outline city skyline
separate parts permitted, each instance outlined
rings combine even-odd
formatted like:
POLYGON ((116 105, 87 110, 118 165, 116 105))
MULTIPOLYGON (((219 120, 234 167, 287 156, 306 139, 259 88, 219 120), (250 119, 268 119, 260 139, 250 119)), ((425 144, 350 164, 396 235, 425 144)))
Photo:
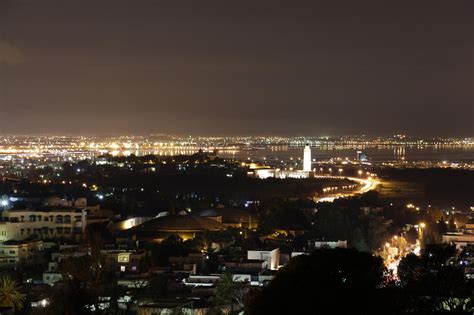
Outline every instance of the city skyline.
POLYGON ((356 3, 342 2, 330 4, 304 2, 289 7, 275 2, 225 4, 213 1, 197 6, 175 2, 171 3, 147 1, 133 7, 126 1, 105 1, 98 4, 92 1, 67 2, 47 0, 40 3, 25 1, 1 1, 0 6, 0 134, 110 135, 159 133, 213 135, 342 135, 347 134, 388 135, 402 133, 419 137, 453 136, 470 137, 474 135, 472 81, 473 48, 472 2, 464 1, 447 4, 441 1, 420 1, 409 5, 364 1, 356 3))

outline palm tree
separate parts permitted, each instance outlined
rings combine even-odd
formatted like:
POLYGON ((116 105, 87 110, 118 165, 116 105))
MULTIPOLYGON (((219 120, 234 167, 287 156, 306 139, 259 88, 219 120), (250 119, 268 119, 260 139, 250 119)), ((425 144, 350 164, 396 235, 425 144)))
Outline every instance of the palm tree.
POLYGON ((19 291, 20 288, 18 282, 11 277, 7 275, 0 276, 0 307, 13 307, 14 310, 19 310, 23 308, 24 299, 25 299, 23 295, 19 291))
POLYGON ((232 274, 228 273, 224 273, 221 278, 216 287, 215 295, 214 300, 214 306, 210 313, 211 314, 232 314, 235 312, 234 307, 242 308, 242 303, 241 298, 243 295, 242 286, 234 282, 232 274))

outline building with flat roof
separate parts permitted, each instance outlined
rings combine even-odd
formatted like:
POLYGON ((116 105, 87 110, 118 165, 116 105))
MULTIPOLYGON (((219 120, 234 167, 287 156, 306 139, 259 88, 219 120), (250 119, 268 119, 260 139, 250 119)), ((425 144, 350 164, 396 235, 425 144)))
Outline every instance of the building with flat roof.
POLYGON ((0 217, 0 241, 17 240, 24 240, 33 237, 42 239, 45 238, 57 238, 80 239, 85 231, 87 220, 87 210, 84 208, 80 209, 74 208, 53 209, 31 210, 27 209, 15 210, 6 210, 1 212, 0 217))
POLYGON ((43 250, 43 242, 40 240, 37 240, 28 242, 16 241, 8 241, 0 243, 0 266, 14 265, 22 262, 26 262, 31 260, 35 255, 43 250))
POLYGON ((197 235, 209 231, 218 231, 226 228, 222 223, 205 217, 183 214, 185 215, 168 215, 155 218, 135 227, 121 232, 123 236, 127 234, 127 238, 131 238, 137 240, 146 240, 150 241, 161 242, 169 236, 174 235, 178 236, 184 240, 192 239, 197 235))

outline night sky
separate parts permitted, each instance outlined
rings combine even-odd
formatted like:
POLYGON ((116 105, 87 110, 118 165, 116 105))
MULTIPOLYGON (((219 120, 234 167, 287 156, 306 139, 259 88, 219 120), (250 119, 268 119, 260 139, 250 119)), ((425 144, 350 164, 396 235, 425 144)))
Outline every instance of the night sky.
POLYGON ((154 132, 209 135, 331 135, 354 134, 385 135, 404 133, 416 136, 474 136, 474 65, 474 1, 240 1, 60 0, 0 0, 0 133, 33 134, 144 134, 154 132))

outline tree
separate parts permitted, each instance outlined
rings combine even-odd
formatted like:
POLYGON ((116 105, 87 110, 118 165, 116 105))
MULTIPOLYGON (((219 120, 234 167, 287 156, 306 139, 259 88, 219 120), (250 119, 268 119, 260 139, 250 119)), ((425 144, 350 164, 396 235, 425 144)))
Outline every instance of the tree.
POLYGON ((401 260, 398 267, 398 275, 403 286, 413 286, 417 284, 425 275, 428 270, 424 267, 421 258, 420 258, 414 254, 410 253, 401 260))
POLYGON ((24 296, 19 292, 20 288, 18 282, 9 276, 4 274, 0 279, 0 306, 5 307, 13 307, 14 310, 20 310, 23 308, 24 300, 25 300, 24 296))
POLYGON ((329 314, 366 313, 371 313, 380 308, 384 300, 379 295, 377 290, 383 284, 385 269, 381 258, 351 249, 324 249, 316 251, 309 255, 304 255, 293 258, 276 276, 269 285, 258 292, 252 292, 252 296, 248 295, 245 301, 245 310, 247 314, 308 314, 312 313, 325 314, 329 308, 329 314))
POLYGON ((214 306, 209 314, 224 314, 233 313, 236 305, 240 309, 243 305, 243 291, 241 286, 233 281, 233 275, 225 272, 222 276, 216 288, 214 300, 214 306))
POLYGON ((447 265, 446 260, 454 254, 454 247, 443 245, 430 245, 422 252, 421 256, 410 254, 403 258, 399 265, 398 272, 401 282, 403 290, 409 295, 412 301, 411 309, 421 312, 443 312, 447 311, 466 312, 472 312, 473 307, 472 292, 472 285, 466 280, 463 270, 456 265, 447 265))

